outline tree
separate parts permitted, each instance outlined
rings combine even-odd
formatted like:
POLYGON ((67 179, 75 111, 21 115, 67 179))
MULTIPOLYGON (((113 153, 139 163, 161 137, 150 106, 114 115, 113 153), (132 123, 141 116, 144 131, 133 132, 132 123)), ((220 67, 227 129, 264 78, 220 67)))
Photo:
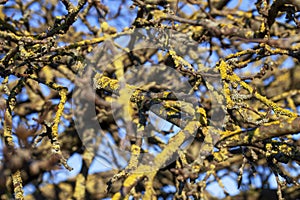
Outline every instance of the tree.
POLYGON ((300 0, 269 1, 265 0, 249 1, 146 0, 120 1, 96 1, 92 0, 66 1, 44 1, 0 0, 0 20, 1 132, 0 194, 2 199, 99 199, 109 197, 113 199, 133 198, 154 199, 218 199, 206 189, 214 183, 224 190, 223 198, 244 199, 299 199, 299 170, 300 154, 299 143, 300 119, 298 114, 300 101, 300 79, 299 20, 300 0), (59 169, 73 170, 78 169, 77 175, 56 183, 46 180, 46 176, 52 175, 59 169), (233 195, 228 189, 228 179, 234 182, 241 193, 233 195), (35 187, 31 194, 23 193, 26 186, 35 187), (80 157, 75 163, 68 163, 68 159, 75 156, 80 157), (92 173, 90 169, 94 162, 99 172, 92 173), (271 188, 275 183, 278 188, 271 188))

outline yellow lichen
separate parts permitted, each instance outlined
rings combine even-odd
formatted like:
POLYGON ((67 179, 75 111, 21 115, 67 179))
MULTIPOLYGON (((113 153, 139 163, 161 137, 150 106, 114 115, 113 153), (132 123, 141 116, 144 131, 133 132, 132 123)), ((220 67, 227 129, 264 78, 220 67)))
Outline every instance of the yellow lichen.
POLYGON ((81 173, 77 175, 76 179, 75 190, 73 196, 76 199, 84 199, 85 197, 85 193, 86 189, 85 187, 86 183, 85 183, 86 181, 84 176, 81 173))
POLYGON ((213 155, 215 160, 219 162, 225 161, 228 157, 229 152, 228 152, 227 148, 223 148, 218 152, 214 152, 213 155))
POLYGON ((292 148, 286 144, 283 144, 279 145, 279 151, 287 155, 291 155, 292 153, 292 148))
POLYGON ((144 173, 133 173, 135 174, 131 174, 130 176, 126 178, 123 184, 124 187, 129 187, 137 181, 144 176, 144 173))
POLYGON ((59 91, 60 97, 60 101, 58 105, 58 107, 52 128, 52 138, 55 139, 58 137, 58 128, 60 120, 60 118, 62 115, 67 98, 67 89, 62 89, 59 91))
POLYGON ((18 169, 12 176, 13 185, 14 187, 15 199, 19 200, 23 200, 24 198, 23 184, 22 183, 21 173, 18 169))
POLYGON ((112 198, 112 200, 119 200, 123 197, 122 196, 120 192, 118 192, 114 194, 112 198))
POLYGON ((153 16, 155 21, 157 20, 161 20, 160 19, 165 17, 168 15, 161 10, 153 10, 152 13, 153 16))

